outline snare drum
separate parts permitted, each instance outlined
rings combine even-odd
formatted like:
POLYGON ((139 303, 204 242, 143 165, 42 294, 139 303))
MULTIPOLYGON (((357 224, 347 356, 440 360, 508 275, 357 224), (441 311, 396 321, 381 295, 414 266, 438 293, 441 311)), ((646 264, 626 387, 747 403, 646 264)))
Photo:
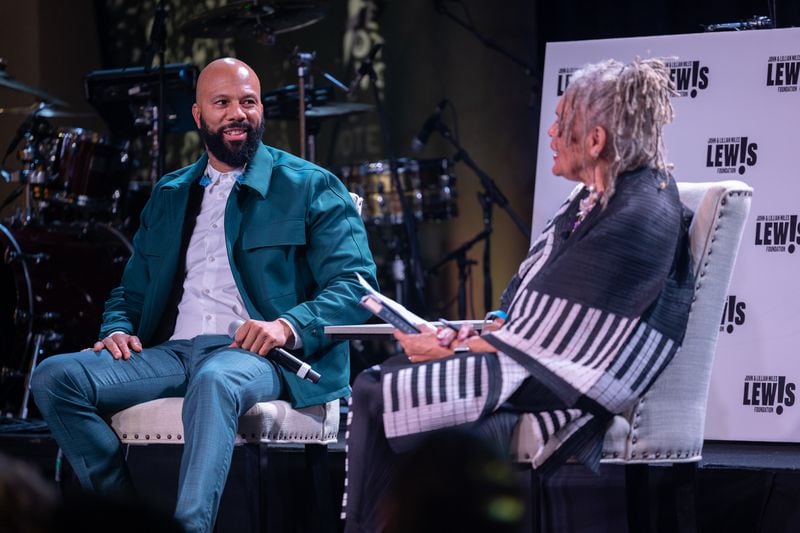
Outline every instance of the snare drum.
MULTIPOLYGON (((412 215, 416 220, 445 220, 457 215, 455 187, 455 178, 452 174, 450 161, 446 159, 419 160, 399 157, 396 161, 398 179, 403 189, 405 198, 412 215)), ((364 199, 362 217, 366 225, 399 225, 405 221, 399 192, 392 179, 389 160, 380 160, 341 167, 339 175, 350 192, 357 194, 364 199)))
POLYGON ((129 158, 128 146, 113 144, 106 138, 94 132, 80 128, 59 128, 54 138, 46 142, 48 158, 50 199, 56 202, 94 211, 110 211, 116 199, 126 191, 131 169, 129 158))
MULTIPOLYGON (((41 333, 43 352, 47 354, 76 351, 90 346, 96 341, 105 301, 120 279, 131 250, 130 242, 114 228, 101 224, 71 224, 67 225, 32 225, 11 228, 0 224, 0 385, 12 383, 11 389, 19 389, 21 380, 28 371, 33 353, 34 336, 41 333)), ((9 398, 3 397, 1 408, 8 409, 9 398)), ((0 387, 8 395, 8 387, 0 387)))

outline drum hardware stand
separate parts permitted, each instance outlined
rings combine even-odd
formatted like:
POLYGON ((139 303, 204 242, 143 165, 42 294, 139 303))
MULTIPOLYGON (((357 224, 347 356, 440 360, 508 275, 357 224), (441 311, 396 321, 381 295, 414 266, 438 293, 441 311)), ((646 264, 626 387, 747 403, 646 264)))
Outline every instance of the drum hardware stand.
MULTIPOLYGON (((28 416, 28 406, 30 399, 30 384, 33 373, 38 365, 38 359, 43 354, 45 343, 60 342, 62 335, 53 330, 44 330, 33 335, 33 349, 31 354, 30 363, 26 373, 24 381, 22 401, 19 412, 18 418, 25 420, 28 416)), ((44 317, 48 319, 53 317, 44 317)))
POLYGON ((37 147, 38 142, 40 137, 46 137, 51 128, 50 123, 38 115, 39 111, 46 108, 46 103, 40 102, 26 118, 18 129, 7 150, 0 164, 4 164, 8 156, 14 151, 21 141, 24 141, 24 147, 21 152, 21 160, 23 167, 19 173, 20 185, 0 205, 0 209, 4 208, 21 195, 25 193, 25 205, 22 213, 17 216, 24 226, 38 217, 38 208, 36 215, 34 213, 32 184, 44 184, 45 177, 42 170, 36 168, 44 161, 37 147))
POLYGON ((159 135, 160 123, 158 106, 152 105, 146 105, 137 107, 137 113, 134 124, 145 130, 150 142, 148 153, 151 159, 151 163, 149 175, 149 180, 151 185, 155 185, 160 178, 160 169, 161 140, 159 135))
MULTIPOLYGON (((361 63, 359 70, 359 76, 368 76, 373 95, 382 133, 384 150, 387 154, 390 165, 391 180, 399 196, 403 217, 403 221, 410 253, 410 269, 413 280, 418 305, 421 310, 426 310, 424 293, 425 285, 424 272, 422 268, 421 257, 415 219, 398 174, 397 161, 394 155, 388 116, 377 83, 377 74, 374 69, 372 59, 383 44, 379 44, 377 50, 361 63)), ((400 304, 413 308, 408 302, 401 301, 401 293, 394 295, 400 304)), ((404 283, 407 278, 403 274, 403 280, 394 280, 399 283, 404 283)))
POLYGON ((22 419, 27 419, 28 413, 28 404, 30 396, 30 385, 32 374, 38 363, 38 358, 41 353, 44 340, 44 333, 36 333, 34 336, 34 345, 30 364, 24 380, 23 393, 22 401, 18 417, 22 419))
MULTIPOLYGON (((313 77, 310 73, 316 56, 316 52, 302 52, 296 47, 291 53, 297 66, 298 86, 298 117, 300 133, 300 157, 316 164, 316 137, 319 132, 320 124, 316 121, 309 121, 306 112, 306 85, 313 87, 313 77)), ((342 83, 329 73, 317 69, 323 77, 345 93, 349 92, 349 88, 342 83)))
POLYGON ((456 153, 453 157, 453 161, 463 161, 479 178, 484 190, 477 195, 483 210, 484 231, 466 244, 472 245, 476 239, 486 239, 484 254, 484 303, 486 313, 493 308, 493 302, 491 281, 490 236, 492 232, 492 204, 496 204, 505 210, 522 234, 530 241, 531 236, 530 232, 510 206, 508 200, 500 190, 494 180, 479 167, 454 137, 451 131, 440 119, 435 126, 442 137, 455 147, 456 153))
POLYGON ((404 300, 404 290, 406 282, 405 267, 405 263, 398 252, 396 252, 392 264, 392 277, 395 284, 395 295, 398 301, 404 300))
POLYGON ((306 81, 313 84, 313 80, 309 75, 309 67, 315 58, 316 52, 307 53, 308 52, 295 51, 295 60, 297 65, 298 85, 298 114, 300 137, 300 157, 309 161, 314 162, 315 158, 315 141, 306 138, 306 112, 305 97, 306 81), (307 155, 307 144, 310 145, 311 151, 307 155))
POLYGON ((153 127, 156 133, 154 147, 157 151, 156 166, 156 179, 152 181, 153 185, 164 173, 165 161, 164 138, 165 130, 164 117, 166 85, 165 78, 166 19, 168 8, 166 0, 158 0, 153 23, 150 34, 150 42, 146 50, 145 63, 145 69, 148 73, 152 68, 153 57, 157 54, 159 59, 158 76, 158 106, 153 108, 153 127))

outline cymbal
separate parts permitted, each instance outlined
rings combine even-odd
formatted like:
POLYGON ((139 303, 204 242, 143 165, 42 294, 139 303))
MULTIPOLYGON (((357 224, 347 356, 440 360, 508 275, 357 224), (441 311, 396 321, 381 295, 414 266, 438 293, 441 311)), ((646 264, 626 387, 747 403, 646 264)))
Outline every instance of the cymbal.
POLYGON ((47 118, 87 118, 96 117, 95 114, 87 112, 77 112, 58 110, 51 107, 34 105, 30 106, 25 106, 5 108, 0 107, 0 117, 4 115, 28 115, 35 112, 38 117, 47 118))
POLYGON ((267 37, 288 32, 308 26, 320 20, 327 14, 329 0, 241 0, 225 6, 210 10, 190 20, 181 27, 181 31, 193 37, 202 38, 221 38, 246 36, 259 37, 267 37))
POLYGON ((334 102, 326 105, 311 108, 306 111, 305 115, 307 119, 312 120, 339 117, 371 111, 374 107, 373 105, 354 102, 344 102, 340 103, 334 102))
POLYGON ((0 87, 3 87, 20 92, 26 93, 34 96, 49 103, 64 107, 68 107, 67 103, 37 88, 25 84, 16 80, 7 74, 4 65, 0 64, 0 87))

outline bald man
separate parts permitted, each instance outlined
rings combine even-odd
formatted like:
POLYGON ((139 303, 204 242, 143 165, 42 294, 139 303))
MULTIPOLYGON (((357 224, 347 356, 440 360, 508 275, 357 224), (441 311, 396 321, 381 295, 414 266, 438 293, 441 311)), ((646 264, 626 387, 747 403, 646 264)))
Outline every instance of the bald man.
POLYGON ((164 176, 154 188, 133 241, 134 250, 119 285, 107 299, 98 341, 91 350, 46 358, 34 373, 31 387, 38 407, 84 488, 101 492, 133 490, 117 438, 102 416, 156 398, 182 396, 185 443, 181 464, 176 518, 191 532, 211 531, 230 464, 238 417, 256 403, 284 397, 298 408, 326 402, 349 394, 349 357, 347 343, 333 343, 322 334, 324 325, 360 322, 368 318, 357 303, 362 293, 355 274, 359 273, 375 285, 375 268, 362 222, 345 187, 335 176, 311 163, 261 143, 264 126, 260 81, 252 69, 240 60, 225 58, 210 63, 200 74, 192 113, 207 152, 194 164, 164 176), (290 348, 323 376, 315 385, 262 357, 278 345, 290 348))

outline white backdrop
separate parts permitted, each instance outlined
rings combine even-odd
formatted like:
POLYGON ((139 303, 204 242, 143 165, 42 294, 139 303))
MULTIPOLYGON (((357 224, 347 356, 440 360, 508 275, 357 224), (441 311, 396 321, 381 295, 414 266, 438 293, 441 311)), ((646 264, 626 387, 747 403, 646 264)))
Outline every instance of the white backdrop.
POLYGON ((552 158, 547 131, 553 120, 556 103, 572 72, 584 64, 610 58, 626 62, 636 57, 667 57, 681 96, 672 99, 677 118, 664 130, 669 162, 675 163, 674 176, 680 181, 742 180, 754 188, 753 201, 720 329, 720 337, 713 371, 705 435, 707 439, 800 442, 800 406, 796 384, 800 381, 800 169, 800 28, 554 43, 546 47, 533 220, 534 238, 574 184, 551 174, 552 158))

